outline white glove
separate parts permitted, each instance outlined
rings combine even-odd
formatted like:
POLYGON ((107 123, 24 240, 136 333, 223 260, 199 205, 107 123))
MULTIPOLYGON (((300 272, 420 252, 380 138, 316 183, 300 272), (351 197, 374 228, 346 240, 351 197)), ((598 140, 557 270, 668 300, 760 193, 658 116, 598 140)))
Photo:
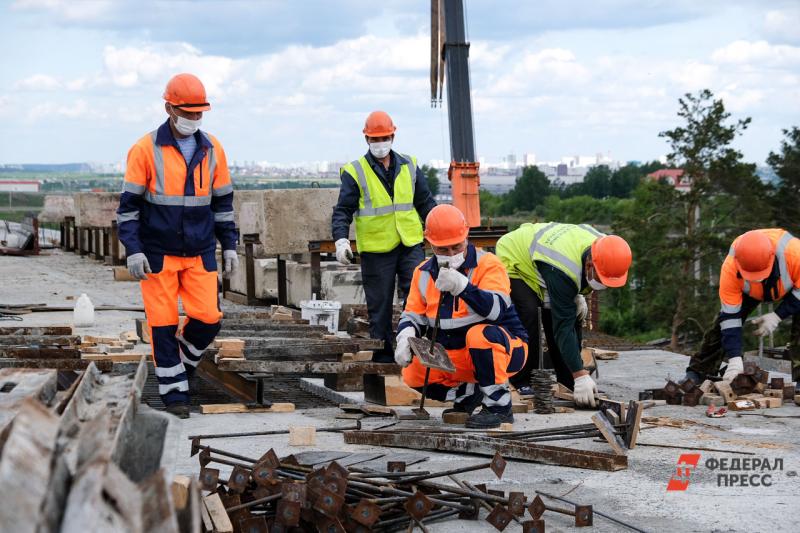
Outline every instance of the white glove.
POLYGON ((744 371, 743 362, 742 357, 731 357, 728 361, 727 367, 723 377, 723 382, 729 382, 731 381, 744 371))
POLYGON ((144 253, 136 253, 127 257, 127 267, 131 276, 139 280, 148 280, 146 273, 152 273, 149 263, 144 253))
POLYGON ((575 304, 577 308, 577 316, 578 320, 582 322, 588 314, 588 306, 585 298, 582 294, 577 294, 574 300, 575 304))
POLYGON ((341 238, 335 242, 336 250, 336 257, 337 261, 343 265, 347 265, 351 264, 353 257, 352 251, 350 247, 350 243, 349 239, 345 238, 341 238))
POLYGON ((408 327, 398 332, 396 339, 396 345, 394 357, 396 363, 402 367, 405 367, 409 365, 412 359, 412 355, 409 342, 409 338, 418 336, 417 335, 414 327, 408 327))
POLYGON ((579 377, 574 380, 573 398, 577 407, 587 406, 594 407, 596 406, 595 395, 597 392, 597 388, 593 379, 587 374, 579 377))
POLYGON ((224 265, 223 274, 223 278, 229 279, 239 268, 239 260, 237 252, 234 250, 224 250, 223 253, 224 265))
POLYGON ((770 334, 776 330, 782 319, 774 312, 770 312, 757 318, 752 321, 758 327, 755 333, 758 336, 765 336, 770 334))
POLYGON ((436 288, 442 292, 448 292, 455 296, 464 291, 468 283, 468 278, 458 271, 459 270, 448 268, 441 268, 440 270, 435 284, 436 288))

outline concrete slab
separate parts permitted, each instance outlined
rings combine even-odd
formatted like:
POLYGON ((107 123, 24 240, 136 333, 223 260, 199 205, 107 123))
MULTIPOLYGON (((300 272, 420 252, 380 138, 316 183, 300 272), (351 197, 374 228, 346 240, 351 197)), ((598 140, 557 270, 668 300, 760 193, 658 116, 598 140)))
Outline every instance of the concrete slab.
POLYGON ((116 211, 119 206, 120 193, 103 192, 101 193, 76 193, 74 196, 75 224, 79 227, 93 226, 100 227, 110 227, 113 220, 116 220, 116 211))

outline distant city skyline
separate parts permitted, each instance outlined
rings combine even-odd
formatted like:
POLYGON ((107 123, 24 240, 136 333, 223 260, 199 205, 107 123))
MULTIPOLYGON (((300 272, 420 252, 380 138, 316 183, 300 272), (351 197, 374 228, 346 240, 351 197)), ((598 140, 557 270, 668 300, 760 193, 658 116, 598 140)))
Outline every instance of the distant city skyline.
MULTIPOLYGON (((364 0, 288 2, 246 1, 157 2, 152 0, 14 0, 0 5, 0 42, 6 51, 0 76, 0 163, 121 162, 133 142, 166 119, 160 94, 171 74, 193 71, 206 83, 212 108, 204 117, 203 128, 219 137, 231 161, 349 161, 366 150, 361 130, 368 111, 386 109, 398 125, 396 147, 425 161, 450 159, 446 109, 429 108, 429 2, 424 0, 386 0, 378 4, 364 0)), ((536 1, 510 0, 501 4, 480 0, 465 0, 477 152, 490 161, 534 152, 538 160, 553 161, 565 155, 611 154, 619 161, 657 159, 669 151, 659 132, 679 126, 678 97, 707 87, 723 100, 734 119, 752 116, 752 125, 735 143, 747 160, 762 165, 769 152, 779 149, 783 129, 800 124, 800 7, 795 0, 708 0, 656 0, 645 5, 635 0, 536 1)))

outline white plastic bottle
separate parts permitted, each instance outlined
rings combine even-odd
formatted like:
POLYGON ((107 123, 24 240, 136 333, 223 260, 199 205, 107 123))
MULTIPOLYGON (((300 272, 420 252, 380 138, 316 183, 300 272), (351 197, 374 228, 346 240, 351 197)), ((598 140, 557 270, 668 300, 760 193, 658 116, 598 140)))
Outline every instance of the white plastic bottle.
POLYGON ((89 297, 84 293, 82 293, 76 302, 74 309, 73 325, 76 327, 91 327, 94 323, 94 307, 89 297))

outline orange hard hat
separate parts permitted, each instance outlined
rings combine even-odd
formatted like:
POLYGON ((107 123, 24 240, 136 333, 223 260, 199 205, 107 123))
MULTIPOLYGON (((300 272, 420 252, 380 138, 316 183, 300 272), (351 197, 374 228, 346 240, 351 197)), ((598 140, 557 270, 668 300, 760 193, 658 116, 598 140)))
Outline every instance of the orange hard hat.
POLYGON ((363 132, 364 134, 370 137, 383 137, 393 135, 396 129, 390 116, 385 111, 374 111, 367 116, 363 132))
POLYGON ((174 76, 168 82, 164 92, 163 97, 169 103, 178 108, 188 112, 202 112, 210 109, 210 104, 207 102, 205 89, 202 83, 196 76, 187 73, 183 73, 174 76))
POLYGON ((449 204, 439 204, 431 210, 427 216, 425 224, 425 238, 434 246, 451 246, 462 242, 466 240, 469 232, 469 227, 462 212, 454 206, 449 204))
POLYGON ((632 262, 632 252, 627 242, 621 237, 614 235, 605 235, 597 239, 592 243, 591 250, 592 263, 601 283, 605 286, 615 288, 624 286, 627 281, 628 270, 632 262))
POLYGON ((734 245, 734 262, 743 279, 750 281, 759 281, 768 277, 772 271, 775 254, 775 247, 767 235, 757 230, 751 230, 742 235, 734 245))

